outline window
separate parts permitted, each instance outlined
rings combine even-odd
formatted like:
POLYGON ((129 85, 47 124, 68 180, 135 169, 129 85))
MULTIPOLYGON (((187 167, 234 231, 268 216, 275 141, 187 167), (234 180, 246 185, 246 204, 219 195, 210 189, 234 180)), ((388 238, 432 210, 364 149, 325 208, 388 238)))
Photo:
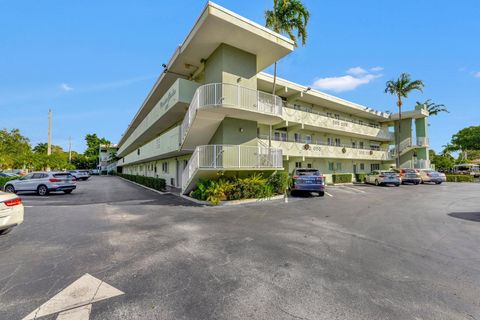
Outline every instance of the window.
POLYGON ((39 179, 43 178, 47 176, 46 174, 38 173, 34 173, 32 177, 30 178, 33 179, 39 179))
POLYGON ((335 145, 337 146, 341 146, 341 142, 340 138, 335 138, 335 145))
POLYGON ((283 131, 275 131, 274 134, 274 140, 279 141, 287 141, 287 133, 283 131))
POLYGON ((329 162, 328 164, 328 168, 330 171, 334 171, 334 163, 333 162, 329 162))
POLYGON ((359 144, 359 148, 362 149, 364 149, 364 142, 360 142, 359 144))
POLYGON ((327 145, 333 145, 333 139, 329 137, 327 139, 327 145))
POLYGON ((155 163, 154 169, 154 173, 157 173, 157 166, 155 163))
POLYGON ((332 113, 328 112, 327 113, 327 117, 332 117, 332 113))
POLYGON ((312 168, 312 164, 310 163, 308 163, 307 166, 307 168, 312 168))
POLYGON ((342 164, 340 163, 336 163, 336 169, 337 171, 341 171, 342 169, 342 164))
POLYGON ((352 148, 356 148, 356 142, 354 141, 352 141, 352 148))
POLYGON ((311 144, 312 142, 312 136, 310 135, 305 135, 305 143, 307 144, 311 144))
POLYGON ((296 142, 300 142, 301 140, 301 134, 297 133, 294 133, 294 141, 296 142))
POLYGON ((140 149, 141 148, 137 149, 137 155, 140 155, 140 149))
POLYGON ((364 171, 365 169, 365 164, 364 163, 360 163, 360 170, 364 171))
POLYGON ((335 119, 339 120, 340 119, 340 115, 338 114, 336 114, 334 115, 335 119))
POLYGON ((301 168, 302 166, 301 162, 295 162, 295 167, 297 168, 301 168))
POLYGON ((358 120, 358 123, 361 125, 363 125, 363 121, 362 120, 358 120))
POLYGON ((380 170, 380 164, 371 164, 371 171, 380 170))
POLYGON ((162 172, 164 173, 168 173, 168 162, 163 162, 162 165, 162 172))

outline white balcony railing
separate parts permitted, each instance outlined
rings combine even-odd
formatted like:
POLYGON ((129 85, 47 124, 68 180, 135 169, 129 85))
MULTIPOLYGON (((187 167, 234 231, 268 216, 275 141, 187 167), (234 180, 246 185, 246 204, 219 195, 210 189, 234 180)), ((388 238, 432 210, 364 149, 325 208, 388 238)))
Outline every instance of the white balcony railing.
POLYGON ((202 169, 218 169, 222 170, 243 169, 260 169, 283 168, 282 150, 273 148, 267 148, 259 146, 227 145, 204 145, 202 146, 197 146, 190 159, 185 169, 182 174, 182 180, 184 188, 190 181, 190 180, 197 170, 202 169))
POLYGON ((288 107, 284 107, 283 116, 284 120, 311 126, 314 127, 320 127, 329 129, 357 134, 359 134, 373 138, 385 140, 394 140, 394 134, 387 129, 376 124, 371 124, 360 121, 348 120, 329 116, 320 112, 317 112, 313 110, 304 110, 288 107))
POLYGON ((417 137, 417 143, 416 145, 418 146, 425 147, 429 146, 429 139, 426 137, 417 137))
POLYGON ((257 112, 274 115, 281 117, 283 103, 281 98, 275 95, 247 88, 232 84, 220 83, 214 83, 201 86, 196 91, 183 121, 181 127, 182 144, 195 117, 197 110, 204 107, 230 107, 257 112))
POLYGON ((431 164, 429 160, 418 159, 416 160, 409 160, 400 165, 401 168, 424 169, 429 169, 431 168, 431 164))
POLYGON ((407 138, 400 142, 399 146, 399 150, 401 154, 403 152, 407 149, 415 147, 426 147, 429 145, 429 141, 427 137, 417 137, 416 140, 416 144, 413 144, 413 142, 412 138, 407 138))

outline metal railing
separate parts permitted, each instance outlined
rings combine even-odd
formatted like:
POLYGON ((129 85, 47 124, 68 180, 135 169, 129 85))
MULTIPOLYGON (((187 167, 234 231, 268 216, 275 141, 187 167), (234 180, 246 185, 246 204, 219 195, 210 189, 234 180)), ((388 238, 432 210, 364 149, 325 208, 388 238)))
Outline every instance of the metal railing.
POLYGON ((230 107, 282 117, 283 103, 281 98, 275 95, 256 90, 243 87, 234 84, 220 83, 213 83, 201 86, 197 88, 181 126, 181 138, 182 144, 195 117, 197 110, 204 107, 230 107))
POLYGON ((431 168, 431 164, 429 160, 418 159, 416 160, 409 160, 405 162, 400 165, 401 168, 423 169, 429 169, 431 168))
POLYGON ((416 144, 413 144, 413 142, 412 138, 407 138, 400 142, 399 147, 400 154, 401 153, 408 148, 417 147, 424 147, 429 145, 429 141, 427 137, 417 137, 416 140, 416 144))
POLYGON ((267 148, 259 146, 227 145, 204 145, 196 147, 185 169, 182 174, 182 180, 184 189, 197 170, 202 169, 254 169, 283 168, 283 163, 282 150, 274 148, 267 148))

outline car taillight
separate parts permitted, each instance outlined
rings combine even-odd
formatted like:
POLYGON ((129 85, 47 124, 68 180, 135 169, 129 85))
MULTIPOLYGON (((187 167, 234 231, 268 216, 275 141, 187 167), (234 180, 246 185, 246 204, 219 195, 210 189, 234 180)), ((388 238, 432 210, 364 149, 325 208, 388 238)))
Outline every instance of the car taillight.
POLYGON ((52 182, 60 182, 60 180, 56 178, 50 178, 49 181, 52 182))
POLYGON ((299 178, 299 176, 294 176, 292 177, 294 180, 299 178))
POLYGON ((73 176, 71 180, 73 181, 76 181, 76 178, 74 177, 73 176))
POLYGON ((13 199, 4 201, 4 203, 5 205, 10 207, 13 206, 20 205, 22 202, 20 198, 15 198, 13 199))

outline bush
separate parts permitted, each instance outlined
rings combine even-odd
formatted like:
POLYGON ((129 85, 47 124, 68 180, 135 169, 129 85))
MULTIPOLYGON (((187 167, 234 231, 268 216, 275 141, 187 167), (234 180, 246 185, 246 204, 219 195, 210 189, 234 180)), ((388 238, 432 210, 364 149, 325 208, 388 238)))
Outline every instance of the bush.
POLYGON ((355 177, 356 182, 363 182, 365 178, 368 175, 365 173, 357 173, 356 172, 355 177))
POLYGON ((126 179, 143 185, 156 190, 163 191, 166 189, 166 183, 165 179, 159 178, 149 177, 137 175, 131 175, 127 174, 117 173, 117 175, 126 179))
POLYGON ((352 174, 348 173, 349 174, 332 174, 332 180, 334 184, 339 183, 351 183, 352 181, 352 174))
POLYGON ((5 185, 8 181, 17 179, 20 177, 0 177, 0 189, 3 190, 5 185))
POLYGON ((204 201, 208 201, 213 204, 216 205, 225 200, 234 200, 258 198, 267 198, 277 194, 283 194, 287 188, 288 178, 288 174, 281 172, 273 175, 267 179, 260 174, 256 173, 245 178, 231 177, 222 177, 218 179, 213 179, 209 180, 201 179, 197 182, 195 190, 190 194, 193 198, 204 201))
POLYGON ((470 175, 446 175, 447 181, 448 182, 474 182, 474 177, 470 175))
POLYGON ((283 171, 279 171, 269 177, 268 184, 272 186, 273 190, 274 193, 279 194, 284 194, 287 188, 288 188, 289 180, 289 175, 287 172, 283 171))

